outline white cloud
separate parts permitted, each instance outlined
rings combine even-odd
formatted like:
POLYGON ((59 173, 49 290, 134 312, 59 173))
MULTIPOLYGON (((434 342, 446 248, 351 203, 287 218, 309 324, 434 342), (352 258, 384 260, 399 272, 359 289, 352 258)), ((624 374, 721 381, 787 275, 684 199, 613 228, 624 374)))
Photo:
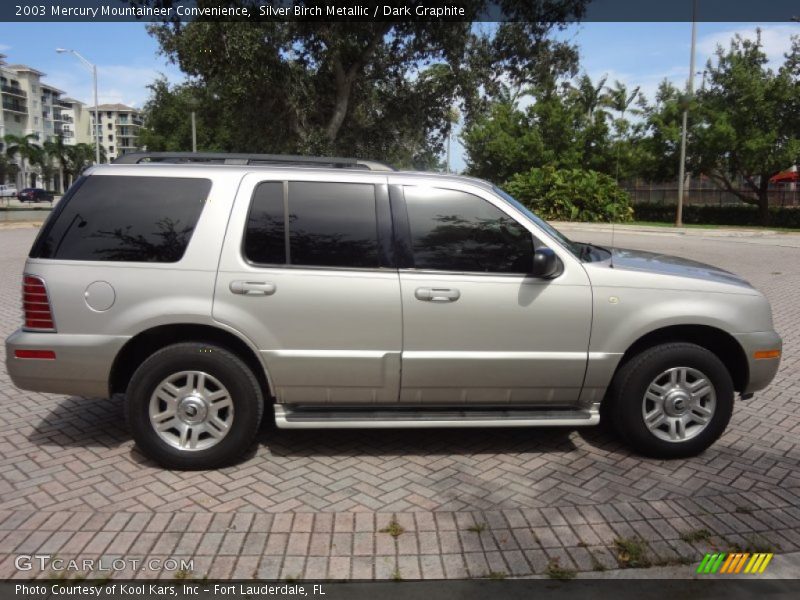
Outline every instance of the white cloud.
MULTIPOLYGON (((783 63, 784 54, 791 48, 791 36, 800 34, 800 26, 790 24, 760 25, 763 50, 768 58, 770 67, 774 68, 783 63)), ((698 53, 698 66, 702 69, 707 59, 713 57, 720 44, 724 49, 728 47, 732 38, 738 34, 747 39, 756 40, 756 27, 750 26, 715 33, 701 37, 698 41, 697 47, 698 53)))
POLYGON ((4 44, 0 44, 0 52, 4 52, 10 50, 12 47, 10 45, 4 44))
MULTIPOLYGON (((100 103, 121 103, 140 108, 150 95, 147 86, 163 74, 172 83, 181 82, 186 78, 179 70, 168 64, 162 68, 129 66, 125 65, 107 65, 99 64, 98 69, 98 97, 100 103)), ((93 104, 92 76, 88 70, 76 64, 75 68, 58 70, 44 78, 47 83, 65 91, 68 95, 88 104, 93 104)))

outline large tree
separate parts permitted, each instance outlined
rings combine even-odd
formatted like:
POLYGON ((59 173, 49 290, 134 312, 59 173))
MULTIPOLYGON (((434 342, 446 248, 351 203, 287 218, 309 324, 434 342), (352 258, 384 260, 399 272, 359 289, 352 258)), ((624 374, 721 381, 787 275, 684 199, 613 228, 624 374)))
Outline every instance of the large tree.
POLYGON ((759 31, 755 40, 736 35, 728 48, 718 48, 715 61, 708 60, 706 88, 698 93, 695 123, 691 130, 689 157, 693 171, 705 174, 720 186, 745 202, 758 206, 761 223, 767 225, 769 220, 768 199, 769 180, 773 175, 800 162, 800 36, 796 36, 782 66, 775 70, 768 66, 768 59, 763 49, 759 31))
MULTIPOLYGON (((554 80, 529 88, 521 95, 501 94, 485 113, 472 118, 468 123, 462 136, 468 157, 468 171, 472 174, 501 184, 516 173, 527 172, 532 168, 551 167, 558 169, 588 169, 613 174, 617 155, 614 149, 606 116, 599 101, 587 98, 589 90, 598 87, 582 76, 576 88, 566 82, 558 83, 554 80)), ((622 172, 627 175, 626 161, 622 172)))
MULTIPOLYGON (((148 147, 154 150, 186 144, 185 125, 177 127, 180 137, 171 134, 172 125, 159 123, 158 110, 183 104, 183 121, 188 123, 188 103, 202 99, 197 111, 205 147, 233 151, 332 154, 352 154, 407 164, 430 164, 440 154, 451 123, 449 117, 454 103, 468 116, 485 108, 485 99, 504 82, 516 84, 533 82, 551 70, 574 69, 577 54, 569 44, 552 39, 548 34, 566 20, 581 15, 587 0, 504 0, 500 3, 515 18, 513 22, 476 26, 473 21, 335 22, 215 22, 167 23, 150 27, 163 52, 192 78, 189 86, 157 90, 148 107, 148 147)), ((467 0, 460 3, 473 20, 489 5, 488 0, 467 0)), ((225 3, 255 6, 261 2, 238 0, 225 3)), ((169 5, 173 2, 152 0, 144 4, 169 5)), ((421 0, 402 3, 413 8, 421 0)))

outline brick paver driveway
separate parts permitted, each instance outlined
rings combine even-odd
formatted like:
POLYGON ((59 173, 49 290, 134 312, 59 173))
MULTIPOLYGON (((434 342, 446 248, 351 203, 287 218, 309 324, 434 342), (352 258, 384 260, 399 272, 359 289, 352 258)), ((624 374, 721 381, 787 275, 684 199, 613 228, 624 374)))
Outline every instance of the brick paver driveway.
MULTIPOLYGON (((781 371, 771 387, 748 402, 738 402, 730 429, 715 446, 697 459, 669 461, 646 460, 632 455, 602 430, 280 431, 266 424, 253 454, 237 466, 214 472, 168 472, 154 466, 135 450, 123 422, 120 400, 83 399, 18 391, 0 370, 0 576, 42 576, 42 571, 16 572, 13 561, 17 554, 44 553, 64 558, 171 557, 194 558, 194 574, 214 577, 401 578, 482 577, 492 572, 516 575, 543 574, 554 559, 563 567, 587 571, 617 566, 616 539, 643 539, 652 562, 697 561, 708 548, 774 548, 785 552, 800 549, 800 371, 800 249, 781 246, 779 241, 759 244, 723 238, 617 233, 617 245, 675 253, 708 262, 742 274, 769 295, 786 348, 781 371), (396 537, 383 531, 394 520, 396 537)), ((33 229, 0 231, 0 332, 4 337, 20 323, 19 294, 20 270, 34 233, 33 229)), ((581 233, 574 237, 607 244, 607 233, 581 233)))

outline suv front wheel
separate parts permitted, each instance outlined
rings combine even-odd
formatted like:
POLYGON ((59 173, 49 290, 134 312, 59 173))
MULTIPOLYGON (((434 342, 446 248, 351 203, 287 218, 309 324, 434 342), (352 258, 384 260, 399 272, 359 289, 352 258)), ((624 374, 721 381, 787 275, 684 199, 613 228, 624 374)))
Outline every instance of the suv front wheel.
POLYGON ((677 458, 697 455, 715 442, 723 433, 731 417, 734 399, 733 383, 727 368, 715 354, 703 347, 688 343, 667 343, 647 349, 622 366, 614 378, 609 399, 611 403, 608 412, 615 430, 635 449, 643 454, 659 458, 677 458))
POLYGON ((260 387, 252 372, 242 360, 224 348, 197 343, 180 343, 163 348, 145 360, 134 373, 127 390, 125 405, 126 418, 136 442, 143 453, 165 467, 179 469, 209 469, 229 464, 244 453, 253 441, 261 421, 264 403, 260 387))

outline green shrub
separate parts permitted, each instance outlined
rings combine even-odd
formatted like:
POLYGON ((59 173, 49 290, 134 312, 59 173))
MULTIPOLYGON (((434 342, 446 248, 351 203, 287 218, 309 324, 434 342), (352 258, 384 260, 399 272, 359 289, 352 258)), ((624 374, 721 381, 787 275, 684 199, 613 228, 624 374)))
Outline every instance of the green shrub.
MULTIPOLYGON (((690 224, 760 226, 760 221, 757 207, 744 204, 734 204, 732 205, 684 205, 683 210, 683 223, 690 224)), ((676 206, 668 204, 642 203, 633 206, 636 221, 675 222, 676 206)), ((800 207, 770 207, 770 226, 788 228, 800 228, 800 207)))
POLYGON ((509 193, 543 218, 548 220, 625 222, 633 219, 633 212, 627 192, 621 189, 610 176, 594 171, 579 169, 557 169, 550 167, 543 167, 514 175, 504 186, 509 193))

